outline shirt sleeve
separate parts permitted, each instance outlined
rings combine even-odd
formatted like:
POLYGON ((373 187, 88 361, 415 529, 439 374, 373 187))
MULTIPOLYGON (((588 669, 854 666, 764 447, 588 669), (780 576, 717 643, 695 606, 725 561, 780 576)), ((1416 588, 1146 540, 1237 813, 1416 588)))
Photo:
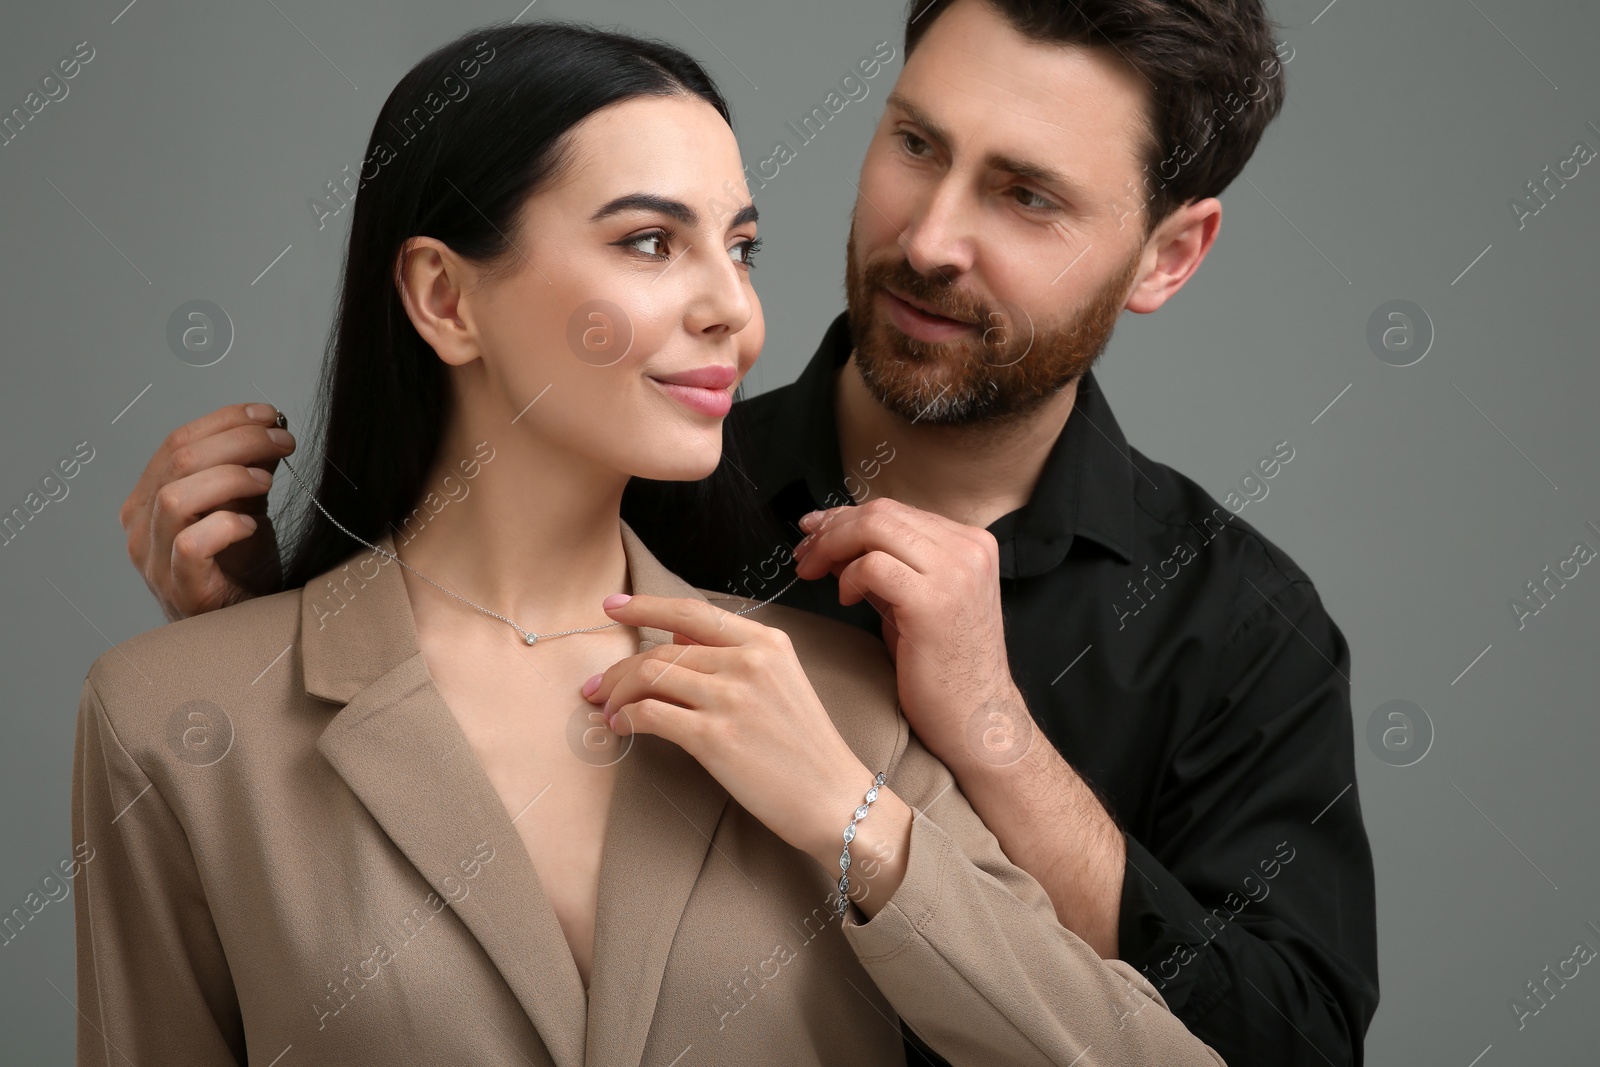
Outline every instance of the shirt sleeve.
POLYGON ((1159 994, 1136 970, 1120 960, 1103 961, 1093 949, 1059 923, 1047 893, 1034 878, 1010 862, 945 767, 901 724, 909 739, 886 784, 913 809, 913 820, 903 882, 867 923, 852 921, 861 913, 853 906, 841 929, 865 969, 908 1027, 954 1067, 1049 1065, 1082 1067, 1217 1066, 1224 1061, 1170 1013, 1159 994))
POLYGON ((173 1063, 205 1067, 235 1067, 246 1062, 243 1025, 230 972, 184 832, 159 790, 122 745, 90 678, 84 680, 74 742, 72 829, 82 880, 74 896, 77 1000, 76 1062, 81 1067, 173 1063))
POLYGON ((1164 777, 1155 822, 1143 841, 1129 835, 1119 923, 1119 954, 1150 979, 1177 1016, 1235 1067, 1361 1065, 1364 1037, 1378 1001, 1374 870, 1355 785, 1348 645, 1309 581, 1301 579, 1264 599, 1238 623, 1218 658, 1215 692, 1202 723, 1179 746, 1164 777))

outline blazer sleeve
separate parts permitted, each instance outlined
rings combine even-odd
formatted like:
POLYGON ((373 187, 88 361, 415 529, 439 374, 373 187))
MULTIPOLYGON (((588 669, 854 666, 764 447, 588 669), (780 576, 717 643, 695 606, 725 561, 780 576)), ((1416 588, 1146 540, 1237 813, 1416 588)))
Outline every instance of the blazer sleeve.
POLYGON ((84 680, 75 734, 71 830, 83 861, 75 904, 77 1014, 76 1063, 81 1067, 123 1067, 127 1064, 181 1063, 193 1067, 235 1067, 246 1062, 243 1023, 229 968, 184 830, 163 796, 121 742, 90 675, 84 680))
POLYGON ((1048 894, 1030 874, 1011 863, 958 787, 950 771, 902 723, 908 741, 885 783, 914 810, 904 880, 877 914, 865 923, 855 921, 862 913, 852 906, 841 928, 863 966, 908 1026, 954 1067, 989 1067, 994 1064, 1089 1067, 1218 1066, 1225 1061, 1184 1027, 1145 977, 1122 960, 1106 960, 1059 922, 1048 894))

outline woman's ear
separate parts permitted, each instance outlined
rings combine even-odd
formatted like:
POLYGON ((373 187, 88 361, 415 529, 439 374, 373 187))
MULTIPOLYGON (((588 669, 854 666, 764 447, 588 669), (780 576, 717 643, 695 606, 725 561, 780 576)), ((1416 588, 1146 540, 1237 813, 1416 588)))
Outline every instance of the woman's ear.
POLYGON ((431 237, 413 237, 403 245, 396 262, 395 282, 406 314, 419 334, 447 364, 463 365, 479 357, 481 349, 466 297, 471 285, 472 268, 443 243, 431 237))

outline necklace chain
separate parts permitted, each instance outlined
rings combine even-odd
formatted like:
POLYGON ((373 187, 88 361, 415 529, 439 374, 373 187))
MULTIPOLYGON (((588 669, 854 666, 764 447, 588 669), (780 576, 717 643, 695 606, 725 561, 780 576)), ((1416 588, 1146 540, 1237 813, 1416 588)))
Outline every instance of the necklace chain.
MULTIPOLYGON (((336 520, 316 498, 312 491, 285 458, 282 462, 312 502, 335 527, 363 545, 392 559, 422 580, 482 613, 505 622, 517 630, 525 644, 531 646, 541 640, 574 634, 592 632, 621 624, 616 620, 600 625, 541 634, 526 630, 513 620, 463 597, 431 580, 394 554, 359 537, 336 520)), ((789 589, 799 579, 797 575, 772 597, 732 613, 743 615, 769 604, 789 589)), ((280 411, 277 418, 278 428, 286 428, 287 420, 280 411)))

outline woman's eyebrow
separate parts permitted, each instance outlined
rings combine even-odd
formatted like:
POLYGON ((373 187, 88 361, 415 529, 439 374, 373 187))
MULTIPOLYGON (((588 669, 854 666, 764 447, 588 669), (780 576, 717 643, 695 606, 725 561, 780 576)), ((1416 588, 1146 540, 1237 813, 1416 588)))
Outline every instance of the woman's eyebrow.
POLYGON ((604 205, 592 215, 590 221, 597 221, 628 210, 647 210, 662 213, 690 227, 698 225, 699 216, 692 208, 678 200, 649 193, 635 193, 618 197, 604 205))
MULTIPOLYGON (((604 205, 593 214, 590 221, 597 221, 628 210, 644 210, 660 212, 690 227, 699 225, 699 215, 691 207, 679 200, 654 194, 635 193, 618 197, 604 205)), ((758 221, 759 214, 755 205, 750 202, 733 215, 729 222, 729 229, 758 221)))

